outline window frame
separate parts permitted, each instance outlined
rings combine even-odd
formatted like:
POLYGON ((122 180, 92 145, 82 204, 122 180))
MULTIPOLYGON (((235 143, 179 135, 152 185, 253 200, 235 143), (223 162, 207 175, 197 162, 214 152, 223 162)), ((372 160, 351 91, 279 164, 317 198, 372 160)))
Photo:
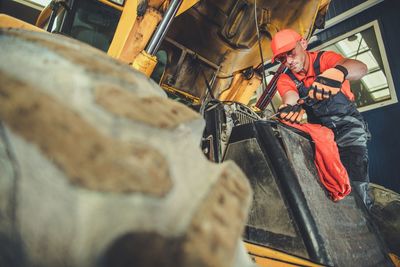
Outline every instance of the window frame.
POLYGON ((357 107, 360 112, 368 111, 374 109, 397 103, 399 102, 397 97, 396 90, 393 80, 392 75, 387 56, 378 20, 375 20, 356 28, 350 31, 332 39, 310 50, 313 51, 322 50, 348 37, 372 27, 374 31, 380 54, 382 61, 383 67, 383 71, 385 72, 388 85, 389 92, 391 98, 387 100, 380 102, 361 107, 357 107))

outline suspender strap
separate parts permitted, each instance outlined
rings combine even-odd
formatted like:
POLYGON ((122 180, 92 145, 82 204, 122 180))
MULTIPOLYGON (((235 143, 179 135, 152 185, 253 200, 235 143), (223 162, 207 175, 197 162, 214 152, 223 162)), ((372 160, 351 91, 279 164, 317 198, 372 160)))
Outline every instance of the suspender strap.
POLYGON ((300 80, 296 78, 294 74, 293 75, 292 71, 288 71, 287 73, 291 79, 292 79, 295 84, 297 89, 299 89, 300 86, 304 84, 300 81, 300 80))
POLYGON ((300 98, 301 97, 304 97, 308 95, 308 90, 305 86, 303 82, 302 82, 298 79, 295 76, 291 71, 286 72, 293 81, 294 82, 299 93, 300 98))
POLYGON ((315 75, 317 76, 321 73, 320 68, 320 58, 324 52, 325 51, 319 51, 315 60, 313 64, 315 75))

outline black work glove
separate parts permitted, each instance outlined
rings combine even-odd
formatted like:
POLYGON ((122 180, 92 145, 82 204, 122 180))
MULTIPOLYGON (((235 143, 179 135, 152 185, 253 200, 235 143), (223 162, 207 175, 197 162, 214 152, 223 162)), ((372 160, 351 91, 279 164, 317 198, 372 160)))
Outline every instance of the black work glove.
POLYGON ((293 123, 300 123, 302 119, 305 112, 305 111, 300 104, 292 105, 288 104, 284 104, 279 107, 278 112, 279 112, 278 117, 283 120, 292 122, 293 123))
POLYGON ((313 83, 310 88, 308 96, 313 99, 321 100, 330 98, 330 97, 335 95, 339 93, 346 76, 347 76, 348 72, 346 68, 340 65, 338 65, 333 68, 329 68, 319 75, 318 75, 313 83))

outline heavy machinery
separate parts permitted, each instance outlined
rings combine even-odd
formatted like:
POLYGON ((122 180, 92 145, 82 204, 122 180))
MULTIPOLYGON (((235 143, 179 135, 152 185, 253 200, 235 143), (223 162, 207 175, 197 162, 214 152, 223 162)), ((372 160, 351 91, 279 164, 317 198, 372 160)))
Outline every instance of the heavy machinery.
POLYGON ((308 38, 316 28, 322 26, 329 1, 299 1, 295 3, 274 1, 249 1, 160 1, 71 1, 55 1, 44 10, 39 17, 36 24, 48 31, 67 35, 101 49, 111 56, 134 67, 150 76, 158 60, 158 81, 162 88, 172 94, 178 95, 182 99, 188 98, 189 102, 199 104, 210 93, 219 99, 239 102, 247 104, 262 81, 260 48, 266 60, 271 57, 269 42, 272 35, 281 28, 292 27, 308 38))
MULTIPOLYGON (((2 163, 1 181, 5 188, 1 195, 4 200, 0 247, 8 248, 0 260, 18 266, 241 266, 252 265, 243 252, 241 237, 253 261, 262 266, 391 266, 399 253, 394 249, 388 250, 356 196, 352 195, 338 203, 331 202, 318 182, 309 139, 291 131, 248 107, 256 98, 259 88, 266 88, 263 63, 270 57, 269 40, 280 29, 289 27, 297 30, 308 39, 315 29, 322 26, 329 1, 198 1, 71 0, 67 1, 53 1, 39 16, 35 27, 0 14, 0 25, 4 28, 26 28, 34 32, 3 28, 0 39, 2 51, 0 104, 2 163), (152 77, 170 97, 188 105, 191 109, 165 98, 165 93, 153 82, 131 68, 152 77), (201 116, 192 110, 199 111, 207 123, 203 134, 201 116), (85 45, 81 41, 103 51, 109 56, 85 45), (249 206, 251 196, 249 183, 253 192, 251 210, 249 206), (75 41, 60 35, 65 35, 80 41, 75 41)), ((395 193, 381 210, 383 214, 387 205, 397 203, 395 193)), ((397 244, 394 238, 391 249, 397 244)))

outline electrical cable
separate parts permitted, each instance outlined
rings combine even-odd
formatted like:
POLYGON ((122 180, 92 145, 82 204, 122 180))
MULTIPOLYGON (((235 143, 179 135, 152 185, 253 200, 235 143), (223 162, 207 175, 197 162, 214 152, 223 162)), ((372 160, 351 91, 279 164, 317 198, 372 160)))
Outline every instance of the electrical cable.
POLYGON ((212 91, 210 84, 208 81, 208 80, 206 76, 202 67, 200 65, 200 71, 204 79, 206 86, 208 92, 212 99, 216 99, 215 98, 212 91))

